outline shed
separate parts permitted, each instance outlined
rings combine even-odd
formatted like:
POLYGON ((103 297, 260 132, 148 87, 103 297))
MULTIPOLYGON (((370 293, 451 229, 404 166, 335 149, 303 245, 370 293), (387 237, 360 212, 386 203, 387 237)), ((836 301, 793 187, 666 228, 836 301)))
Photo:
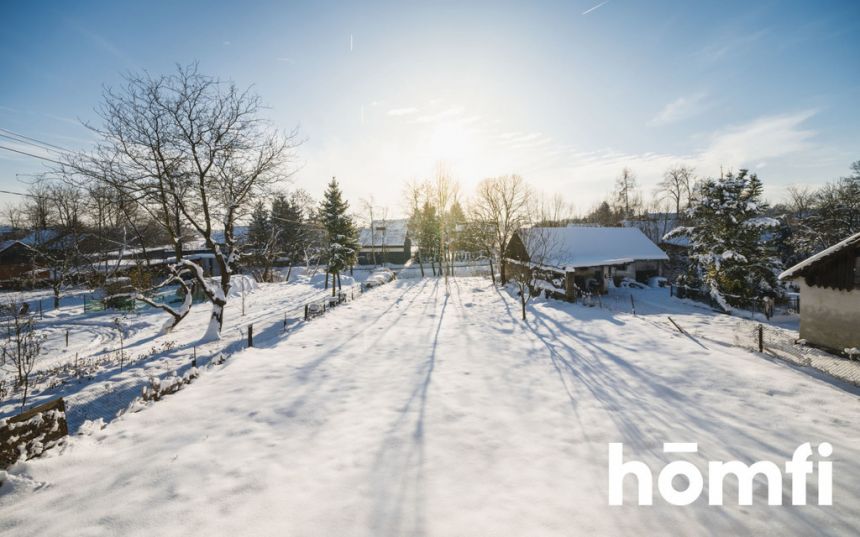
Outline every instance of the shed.
POLYGON ((629 278, 645 282, 649 277, 662 274, 662 263, 668 260, 668 256, 638 228, 569 226, 552 228, 534 227, 518 231, 511 240, 506 252, 506 262, 512 271, 527 263, 529 268, 546 272, 546 281, 563 281, 563 293, 569 299, 575 299, 577 289, 605 292, 609 285, 608 281, 629 278), (543 253, 529 252, 526 245, 535 243, 533 237, 540 234, 543 253))
POLYGON ((800 289, 800 337, 812 344, 842 352, 847 350, 860 348, 860 233, 857 233, 799 263, 780 274, 779 279, 796 281, 800 289))

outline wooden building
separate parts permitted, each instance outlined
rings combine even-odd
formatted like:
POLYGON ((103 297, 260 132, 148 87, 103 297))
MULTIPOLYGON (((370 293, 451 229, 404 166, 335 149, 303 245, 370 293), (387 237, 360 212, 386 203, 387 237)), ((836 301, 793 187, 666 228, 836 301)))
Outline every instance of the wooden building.
POLYGON ((579 292, 591 292, 606 293, 611 281, 616 284, 625 278, 644 282, 651 276, 662 275, 663 263, 668 261, 668 255, 636 228, 577 226, 571 225, 567 227, 547 228, 529 228, 518 231, 509 243, 505 256, 506 270, 510 273, 524 270, 537 271, 536 278, 542 288, 553 294, 574 301, 579 292), (536 249, 539 242, 541 251, 528 251, 536 249), (533 239, 539 235, 539 241, 533 239))
POLYGON ((843 352, 848 349, 860 349, 860 232, 790 268, 778 277, 783 280, 794 280, 800 288, 800 337, 811 344, 843 352))

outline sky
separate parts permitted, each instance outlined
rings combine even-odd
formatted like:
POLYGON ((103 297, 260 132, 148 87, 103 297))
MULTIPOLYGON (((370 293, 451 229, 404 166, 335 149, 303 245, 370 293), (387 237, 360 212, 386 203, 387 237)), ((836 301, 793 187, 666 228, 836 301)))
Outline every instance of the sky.
MULTIPOLYGON (((722 170, 749 168, 759 175, 772 202, 782 200, 789 185, 819 185, 846 174, 860 153, 860 2, 572 0, 561 2, 225 2, 16 2, 4 1, 0 29, 0 127, 69 150, 87 149, 96 139, 81 123, 94 122, 104 87, 120 85, 124 72, 169 73, 178 65, 197 61, 202 72, 252 87, 262 98, 273 127, 288 131, 298 126, 303 142, 297 151, 291 185, 319 197, 331 176, 336 176, 355 210, 368 198, 391 215, 403 214, 405 181, 430 177, 440 161, 460 183, 461 195, 466 200, 482 178, 517 172, 544 194, 560 193, 582 214, 611 193, 615 178, 625 165, 635 172, 646 199, 651 197, 665 169, 681 163, 694 166, 699 176, 716 176, 722 170)), ((0 189, 19 192, 50 163, 0 148, 0 189)), ((0 145, 49 157, 57 155, 8 139, 0 130, 0 145)), ((0 204, 21 202, 16 196, 0 193, 0 204)))

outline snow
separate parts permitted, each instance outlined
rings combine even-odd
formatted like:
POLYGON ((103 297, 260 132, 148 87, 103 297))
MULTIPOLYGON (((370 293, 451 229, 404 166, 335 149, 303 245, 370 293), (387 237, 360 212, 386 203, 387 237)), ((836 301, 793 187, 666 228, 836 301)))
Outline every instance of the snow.
MULTIPOLYGON (((257 284, 249 278, 244 284, 248 290, 242 315, 241 283, 234 284, 225 312, 225 322, 220 343, 201 344, 200 339, 207 327, 213 307, 207 302, 195 304, 186 318, 168 334, 162 334, 163 325, 173 319, 166 313, 153 307, 130 313, 109 310, 84 313, 83 299, 91 300, 89 291, 80 289, 70 290, 61 300, 60 309, 51 309, 51 290, 41 290, 0 295, 0 303, 14 299, 29 301, 31 312, 39 312, 38 302, 42 300, 43 318, 37 320, 39 331, 47 336, 36 373, 41 380, 28 400, 28 406, 40 404, 58 397, 65 398, 70 430, 74 433, 86 420, 111 419, 137 396, 152 377, 168 377, 175 373, 181 375, 189 369, 192 358, 196 352, 200 366, 208 363, 211 354, 225 348, 229 352, 245 346, 247 325, 254 324, 256 343, 283 332, 285 317, 292 328, 303 316, 303 304, 327 297, 332 292, 324 290, 324 273, 305 275, 303 269, 296 268, 290 283, 257 284), (124 329, 124 367, 120 370, 120 340, 115 319, 120 319, 124 329), (68 330, 68 346, 65 338, 68 330)), ((0 401, 0 419, 19 412, 20 401, 16 396, 0 401)), ((352 286, 353 280, 345 275, 341 280, 345 290, 352 286)), ((13 373, 0 367, 0 378, 13 373)), ((239 282, 248 277, 236 275, 234 281, 239 282)))
POLYGON ((802 271, 808 268, 820 260, 828 256, 838 252, 845 248, 853 245, 860 244, 860 233, 857 233, 830 247, 806 259, 783 272, 779 275, 779 279, 789 279, 797 277, 802 271))
MULTIPOLYGON (((666 289, 617 290, 636 294, 638 315, 553 301, 533 301, 526 324, 518 319, 518 301, 477 278, 451 278, 448 291, 441 279, 397 280, 294 330, 278 335, 207 370, 185 389, 107 424, 92 422, 60 452, 13 467, 0 491, 0 533, 12 535, 466 535, 521 536, 701 534, 852 535, 860 521, 860 443, 857 393, 792 367, 743 350, 697 339, 694 320, 711 333, 725 330, 721 316, 667 297, 666 289), (632 479, 624 507, 607 506, 607 443, 624 442, 624 458, 645 461, 655 474, 670 460, 690 459, 707 475, 706 460, 786 461, 797 446, 806 441, 834 445, 834 507, 767 507, 764 487, 756 486, 753 506, 708 506, 706 494, 689 507, 671 507, 656 497, 654 507, 631 506, 632 479), (699 455, 663 455, 662 442, 699 442, 699 455), (679 334, 664 317, 667 309, 692 335, 679 334)), ((725 498, 736 498, 737 484, 727 479, 725 498)), ((811 478, 809 498, 814 501, 816 481, 811 478)))
POLYGON ((779 220, 771 217, 761 216, 751 218, 743 222, 743 225, 747 227, 772 228, 782 226, 779 220))
MULTIPOLYGON (((546 237, 548 248, 548 254, 542 264, 566 269, 568 272, 578 268, 625 264, 638 260, 668 260, 668 256, 637 228, 591 227, 571 227, 554 228, 532 228, 521 233, 539 233, 546 237)), ((544 243, 542 238, 539 242, 544 243)))

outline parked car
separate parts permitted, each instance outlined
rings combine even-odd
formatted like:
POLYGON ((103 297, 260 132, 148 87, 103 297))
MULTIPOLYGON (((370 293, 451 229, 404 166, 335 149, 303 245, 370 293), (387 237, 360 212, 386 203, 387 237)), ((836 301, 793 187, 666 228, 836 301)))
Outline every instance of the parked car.
POLYGON ((643 284, 629 278, 624 278, 620 283, 620 287, 624 288, 645 289, 648 287, 643 284))
POLYGON ((660 276, 654 276, 649 278, 648 282, 648 286, 654 288, 659 288, 668 287, 668 282, 667 278, 660 276))
POLYGON ((372 288, 380 286, 393 280, 395 276, 393 272, 387 268, 379 268, 374 270, 364 283, 366 289, 372 288))

